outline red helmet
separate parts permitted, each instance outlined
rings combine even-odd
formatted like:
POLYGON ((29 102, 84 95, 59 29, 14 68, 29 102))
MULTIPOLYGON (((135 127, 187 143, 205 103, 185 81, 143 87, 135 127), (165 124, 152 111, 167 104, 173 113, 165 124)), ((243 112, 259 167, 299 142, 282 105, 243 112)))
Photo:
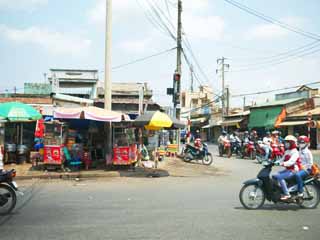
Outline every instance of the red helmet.
POLYGON ((306 144, 310 143, 310 139, 306 136, 299 136, 298 139, 298 143, 306 143, 306 144))

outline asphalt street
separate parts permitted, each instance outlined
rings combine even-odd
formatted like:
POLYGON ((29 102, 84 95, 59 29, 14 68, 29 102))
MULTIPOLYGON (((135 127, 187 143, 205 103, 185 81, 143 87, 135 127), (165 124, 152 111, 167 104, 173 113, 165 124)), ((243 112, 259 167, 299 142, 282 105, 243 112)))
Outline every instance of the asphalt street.
MULTIPOLYGON (((185 177, 141 178, 116 178, 94 179, 77 181, 65 180, 34 180, 18 182, 25 193, 23 197, 19 196, 17 207, 11 215, 4 217, 0 217, 0 228, 1 240, 23 239, 27 240, 48 239, 191 239, 302 239, 320 239, 320 209, 312 210, 301 209, 294 205, 275 205, 268 202, 263 209, 251 211, 243 209, 238 199, 238 194, 243 181, 255 177, 261 166, 254 161, 250 160, 220 158, 216 156, 213 165, 225 174, 185 177)), ((216 155, 216 150, 214 146, 209 147, 216 155)), ((195 164, 190 164, 191 169, 195 164)))

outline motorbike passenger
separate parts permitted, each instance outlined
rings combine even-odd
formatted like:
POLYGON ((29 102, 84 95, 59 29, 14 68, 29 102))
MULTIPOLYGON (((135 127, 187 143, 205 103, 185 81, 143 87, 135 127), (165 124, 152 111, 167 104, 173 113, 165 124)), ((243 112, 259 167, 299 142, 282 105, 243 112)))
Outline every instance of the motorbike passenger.
POLYGON ((298 187, 298 195, 299 197, 303 197, 303 179, 311 173, 311 168, 313 164, 313 157, 311 151, 310 152, 309 147, 310 139, 306 136, 300 136, 298 139, 298 143, 300 159, 301 160, 302 170, 298 171, 295 175, 298 187))
POLYGON ((263 139, 263 148, 265 152, 265 156, 264 160, 268 160, 268 156, 269 156, 271 149, 271 143, 272 141, 270 132, 268 132, 270 131, 266 132, 266 136, 263 139))
POLYGON ((271 135, 272 143, 278 145, 280 144, 279 138, 279 134, 278 136, 279 132, 275 130, 275 131, 272 132, 272 137, 271 135))
POLYGON ((280 183, 283 193, 283 194, 280 199, 282 200, 286 200, 290 198, 291 196, 288 190, 287 185, 285 179, 287 179, 293 176, 297 172, 301 169, 301 165, 300 160, 299 153, 297 149, 297 140, 294 136, 290 135, 289 135, 285 137, 285 148, 286 150, 284 155, 280 161, 277 163, 281 166, 285 167, 285 170, 282 170, 272 176, 280 183))

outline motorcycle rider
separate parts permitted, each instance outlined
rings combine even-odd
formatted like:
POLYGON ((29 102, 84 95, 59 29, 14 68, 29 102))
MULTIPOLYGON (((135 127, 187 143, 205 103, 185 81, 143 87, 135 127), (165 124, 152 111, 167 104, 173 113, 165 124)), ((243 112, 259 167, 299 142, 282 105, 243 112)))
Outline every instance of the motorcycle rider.
POLYGON ((258 135, 256 130, 252 130, 250 133, 250 140, 254 142, 257 142, 258 140, 258 135))
POLYGON ((309 149, 310 139, 306 136, 300 136, 298 139, 299 154, 300 156, 302 166, 302 170, 298 171, 295 175, 298 187, 298 195, 299 197, 303 197, 303 179, 311 173, 311 168, 313 164, 313 156, 310 150, 309 149))
POLYGON ((221 134, 218 139, 217 141, 218 143, 219 149, 222 148, 223 148, 224 144, 224 142, 228 140, 227 132, 224 130, 222 130, 221 134))
POLYGON ((196 130, 195 138, 194 142, 194 146, 198 149, 200 150, 202 146, 202 142, 200 134, 200 131, 198 130, 196 130))
POLYGON ((267 130, 266 135, 263 139, 263 148, 265 152, 265 156, 264 160, 268 160, 269 155, 271 150, 272 150, 271 147, 271 141, 272 143, 271 135, 269 131, 268 132, 267 130))
POLYGON ((285 146, 286 150, 284 156, 277 163, 281 166, 285 167, 285 170, 280 170, 277 174, 273 175, 273 179, 274 178, 280 183, 282 190, 284 194, 282 195, 280 199, 282 200, 286 200, 290 198, 291 196, 288 190, 287 185, 285 179, 287 179, 291 177, 297 172, 302 169, 301 168, 301 164, 298 150, 297 149, 297 140, 294 136, 290 135, 289 135, 285 137, 285 146))

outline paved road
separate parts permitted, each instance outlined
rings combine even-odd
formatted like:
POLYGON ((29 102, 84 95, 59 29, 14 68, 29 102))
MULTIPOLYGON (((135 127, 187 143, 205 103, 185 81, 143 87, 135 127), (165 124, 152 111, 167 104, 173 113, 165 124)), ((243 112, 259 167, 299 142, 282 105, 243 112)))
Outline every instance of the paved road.
POLYGON ((224 171, 224 175, 188 177, 142 178, 114 178, 80 181, 36 181, 20 182, 26 195, 19 199, 19 205, 13 215, 0 219, 0 229, 1 239, 78 239, 214 239, 320 239, 320 226, 319 222, 320 210, 304 210, 291 206, 267 204, 262 210, 250 211, 243 209, 238 200, 238 194, 242 181, 255 176, 260 166, 249 160, 215 158, 215 166, 224 171))

